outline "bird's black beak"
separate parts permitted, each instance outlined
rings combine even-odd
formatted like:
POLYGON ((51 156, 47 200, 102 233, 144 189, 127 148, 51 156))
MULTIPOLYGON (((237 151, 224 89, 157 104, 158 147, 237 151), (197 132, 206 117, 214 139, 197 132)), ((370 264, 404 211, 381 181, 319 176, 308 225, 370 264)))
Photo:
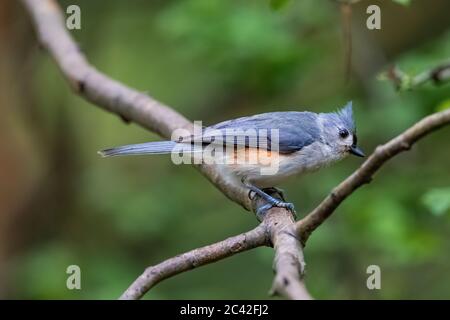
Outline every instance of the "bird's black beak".
POLYGON ((351 146, 349 152, 354 155, 360 157, 365 157, 365 155, 361 149, 356 146, 351 146))

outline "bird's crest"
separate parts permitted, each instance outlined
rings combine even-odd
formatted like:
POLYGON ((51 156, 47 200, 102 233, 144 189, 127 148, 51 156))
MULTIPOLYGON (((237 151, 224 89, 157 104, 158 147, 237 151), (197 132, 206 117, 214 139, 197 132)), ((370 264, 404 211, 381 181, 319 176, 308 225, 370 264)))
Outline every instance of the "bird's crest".
POLYGON ((356 130, 355 125, 353 117, 352 105, 352 101, 349 101, 343 108, 336 112, 335 113, 344 124, 345 125, 347 129, 351 130, 353 132, 356 130))

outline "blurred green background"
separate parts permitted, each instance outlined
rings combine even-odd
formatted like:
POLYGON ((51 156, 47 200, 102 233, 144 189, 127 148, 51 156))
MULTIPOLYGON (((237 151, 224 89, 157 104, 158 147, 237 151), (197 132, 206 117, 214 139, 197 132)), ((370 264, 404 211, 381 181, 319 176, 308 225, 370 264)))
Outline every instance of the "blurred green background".
MULTIPOLYGON (((0 156, 0 298, 110 299, 118 297, 146 267, 183 252, 248 230, 257 224, 254 216, 228 200, 191 167, 173 165, 167 156, 101 159, 96 152, 105 147, 156 140, 157 136, 133 124, 127 125, 118 118, 91 105, 72 93, 49 55, 38 46, 28 16, 17 1, 0 2, 0 156), (81 266, 81 290, 67 290, 66 285, 66 267, 72 264, 81 266)), ((101 71, 168 104, 189 118, 210 124, 239 116, 278 110, 309 110, 319 112, 335 110, 352 99, 361 147, 368 153, 424 116, 450 105, 450 85, 426 85, 413 91, 396 92, 391 83, 378 80, 378 74, 394 63, 412 75, 450 58, 450 2, 446 0, 413 0, 408 7, 389 1, 361 1, 353 6, 352 25, 353 50, 350 81, 345 80, 345 43, 339 6, 333 1, 294 0, 279 10, 272 10, 269 0, 101 1, 60 1, 63 8, 75 3, 81 7, 82 29, 71 31, 89 61, 101 71), (382 15, 382 30, 369 31, 365 26, 368 4, 379 4, 382 15)), ((398 156, 376 175, 374 181, 351 196, 324 225, 312 235, 305 250, 308 266, 306 282, 313 296, 322 299, 450 298, 450 128, 445 128, 421 141, 409 152, 398 156), (370 291, 366 286, 366 268, 372 264, 380 265, 383 289, 370 291)), ((266 298, 272 281, 272 248, 259 248, 177 276, 156 286, 145 297, 152 299, 266 298)), ((301 217, 317 205, 331 189, 361 164, 361 159, 349 158, 339 164, 282 186, 301 217)))

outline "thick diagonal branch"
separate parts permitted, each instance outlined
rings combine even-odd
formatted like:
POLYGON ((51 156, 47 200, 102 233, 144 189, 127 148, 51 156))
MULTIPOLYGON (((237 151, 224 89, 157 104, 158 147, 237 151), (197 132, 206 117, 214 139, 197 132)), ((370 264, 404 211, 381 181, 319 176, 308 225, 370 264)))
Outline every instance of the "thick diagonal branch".
MULTIPOLYGON (((65 28, 64 18, 57 3, 51 0, 22 0, 32 17, 40 43, 51 55, 75 92, 87 100, 100 107, 119 116, 123 119, 134 122, 170 140, 173 131, 180 128, 192 129, 192 125, 190 121, 169 107, 147 95, 110 78, 97 70, 89 64, 77 45, 65 28)), ((197 167, 205 176, 228 197, 248 210, 252 209, 245 190, 230 185, 219 173, 214 166, 201 165, 197 167)))
MULTIPOLYGON (((126 86, 108 77, 90 65, 65 28, 63 16, 56 2, 52 0, 22 0, 25 7, 32 17, 38 37, 42 46, 47 49, 70 84, 75 93, 98 106, 119 116, 126 121, 132 121, 168 139, 174 130, 180 128, 191 128, 191 123, 180 114, 149 96, 126 86)), ((195 266, 191 261, 199 261, 196 265, 203 265, 226 257, 232 254, 246 250, 258 245, 277 243, 276 250, 284 249, 282 243, 292 247, 275 256, 283 257, 285 252, 293 252, 301 248, 292 241, 283 241, 284 236, 277 236, 277 216, 282 220, 284 215, 291 215, 288 211, 281 209, 269 210, 271 225, 263 224, 266 233, 259 233, 260 227, 246 234, 234 237, 217 244, 198 249, 168 260, 147 270, 124 294, 122 298, 140 298, 143 293, 161 280, 187 270, 195 266), (229 246, 238 243, 242 237, 246 238, 245 244, 233 251, 229 246), (270 234, 276 237, 268 242, 265 234, 270 234)), ((252 209, 252 203, 247 194, 247 190, 229 184, 213 166, 202 165, 198 167, 203 174, 230 199, 240 204, 248 210, 252 209)), ((280 263, 276 263, 279 275, 283 273, 280 263)), ((289 295, 294 298, 301 298, 297 295, 289 295)), ((280 257, 277 261, 286 261, 280 257)), ((299 259, 303 254, 297 253, 299 259)), ((292 226, 295 222, 289 221, 292 226)))

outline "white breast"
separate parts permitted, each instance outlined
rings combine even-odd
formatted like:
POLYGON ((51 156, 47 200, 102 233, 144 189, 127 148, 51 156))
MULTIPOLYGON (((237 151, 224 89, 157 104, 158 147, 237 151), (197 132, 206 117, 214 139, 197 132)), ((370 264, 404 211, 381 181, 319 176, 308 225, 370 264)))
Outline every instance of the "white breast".
POLYGON ((346 153, 336 153, 327 145, 317 142, 301 149, 300 151, 289 154, 279 154, 278 159, 273 161, 270 165, 274 170, 266 170, 266 173, 271 171, 271 174, 264 174, 261 169, 261 165, 242 165, 226 166, 222 169, 240 178, 244 178, 256 186, 262 188, 272 187, 278 185, 288 178, 312 172, 329 165, 345 157, 346 153))

